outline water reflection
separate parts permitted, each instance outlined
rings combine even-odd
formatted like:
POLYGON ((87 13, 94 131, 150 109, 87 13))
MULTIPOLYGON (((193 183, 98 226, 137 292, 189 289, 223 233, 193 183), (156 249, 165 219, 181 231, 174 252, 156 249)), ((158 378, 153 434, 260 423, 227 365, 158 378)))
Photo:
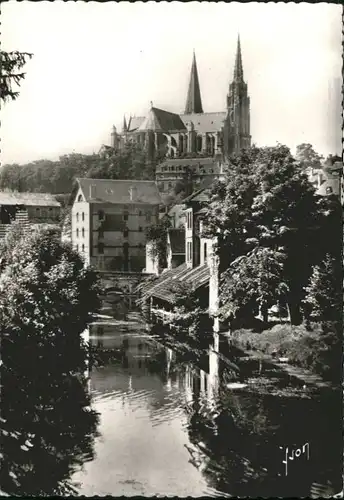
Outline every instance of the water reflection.
MULTIPOLYGON (((119 354, 117 359, 93 371, 91 389, 95 407, 100 413, 100 437, 95 443, 96 458, 85 464, 84 469, 73 476, 80 482, 79 493, 87 495, 119 495, 236 496, 309 496, 313 482, 339 481, 340 476, 340 443, 341 429, 332 424, 337 420, 328 413, 329 406, 341 404, 336 395, 323 396, 317 400, 304 400, 297 398, 282 398, 256 392, 232 391, 227 388, 227 382, 233 378, 233 367, 225 363, 216 352, 210 350, 202 369, 143 333, 118 323, 103 326, 100 344, 105 351, 111 349, 119 354), (301 446, 305 442, 310 442, 311 458, 291 465, 289 475, 285 476, 282 460, 285 447, 301 446)), ((94 345, 99 345, 98 326, 91 329, 90 338, 94 345)), ((245 370, 250 376, 250 369, 246 365, 245 370)))

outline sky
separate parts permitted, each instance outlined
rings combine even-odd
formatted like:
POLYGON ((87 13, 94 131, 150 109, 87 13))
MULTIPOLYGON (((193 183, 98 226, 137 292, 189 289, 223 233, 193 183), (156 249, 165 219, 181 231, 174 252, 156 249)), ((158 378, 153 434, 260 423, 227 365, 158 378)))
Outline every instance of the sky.
POLYGON ((320 154, 341 153, 341 51, 342 10, 340 5, 322 3, 314 4, 277 3, 147 2, 35 2, 11 0, 1 4, 2 50, 31 51, 34 55, 25 67, 26 75, 17 101, 6 104, 1 111, 1 163, 24 163, 45 158, 56 159, 62 154, 98 152, 102 144, 109 144, 112 125, 122 128, 123 115, 145 116, 153 101, 154 106, 178 113, 184 110, 193 49, 196 54, 204 112, 225 111, 226 94, 233 71, 237 37, 240 33, 245 78, 251 100, 251 140, 259 146, 273 146, 278 142, 288 145, 294 153, 297 144, 309 141, 320 154))

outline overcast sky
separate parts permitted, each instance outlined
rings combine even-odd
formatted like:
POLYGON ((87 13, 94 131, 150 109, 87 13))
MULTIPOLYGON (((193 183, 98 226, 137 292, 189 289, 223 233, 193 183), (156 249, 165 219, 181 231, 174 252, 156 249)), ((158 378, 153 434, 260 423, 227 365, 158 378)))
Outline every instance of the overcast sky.
POLYGON ((2 163, 25 162, 45 158, 55 159, 62 154, 74 152, 89 153, 99 150, 102 143, 109 143, 112 124, 121 127, 124 113, 143 116, 153 100, 154 106, 174 112, 182 112, 185 104, 193 47, 196 53, 204 111, 224 111, 227 89, 233 70, 237 36, 240 31, 245 78, 251 99, 251 132, 253 141, 259 145, 274 145, 278 142, 286 144, 293 150, 298 143, 309 142, 322 154, 340 152, 341 18, 341 6, 328 4, 241 3, 174 2, 170 3, 84 2, 9 2, 1 4, 2 49, 33 52, 34 57, 26 66, 27 74, 17 101, 6 104, 2 111, 2 163))

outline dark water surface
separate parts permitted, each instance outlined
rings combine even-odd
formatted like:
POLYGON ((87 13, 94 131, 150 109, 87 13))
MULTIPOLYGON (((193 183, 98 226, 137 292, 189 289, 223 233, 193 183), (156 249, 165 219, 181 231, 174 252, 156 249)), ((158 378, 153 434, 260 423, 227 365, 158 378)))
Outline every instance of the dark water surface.
MULTIPOLYGON (((216 353, 210 352, 202 366, 184 361, 170 349, 137 328, 124 328, 114 325, 101 329, 91 326, 90 333, 92 343, 116 350, 115 358, 104 366, 92 369, 91 386, 94 408, 100 413, 99 436, 95 444, 95 457, 72 477, 79 485, 78 490, 81 495, 118 495, 237 496, 309 496, 314 489, 314 484, 328 485, 328 493, 340 491, 341 429, 339 413, 340 395, 330 393, 308 399, 292 396, 271 395, 269 391, 229 389, 230 371, 216 353), (289 460, 284 465, 287 446, 289 460)), ((253 371, 250 381, 264 387, 264 378, 253 371)))

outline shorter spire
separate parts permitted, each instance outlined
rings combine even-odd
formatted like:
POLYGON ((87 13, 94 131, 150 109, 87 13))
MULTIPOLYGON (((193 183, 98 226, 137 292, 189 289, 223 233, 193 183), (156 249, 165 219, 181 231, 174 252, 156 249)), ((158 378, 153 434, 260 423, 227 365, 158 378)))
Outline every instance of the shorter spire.
POLYGON ((127 132, 128 128, 127 129, 127 124, 126 119, 124 114, 123 122, 123 126, 122 130, 123 132, 127 132))
POLYGON ((199 113, 203 113, 199 81, 196 61, 195 50, 193 50, 193 58, 190 76, 190 78, 187 97, 185 109, 185 114, 199 113))
POLYGON ((235 62, 234 75, 234 80, 237 81, 243 81, 243 68, 241 51, 240 36, 238 33, 237 47, 236 58, 235 62))

